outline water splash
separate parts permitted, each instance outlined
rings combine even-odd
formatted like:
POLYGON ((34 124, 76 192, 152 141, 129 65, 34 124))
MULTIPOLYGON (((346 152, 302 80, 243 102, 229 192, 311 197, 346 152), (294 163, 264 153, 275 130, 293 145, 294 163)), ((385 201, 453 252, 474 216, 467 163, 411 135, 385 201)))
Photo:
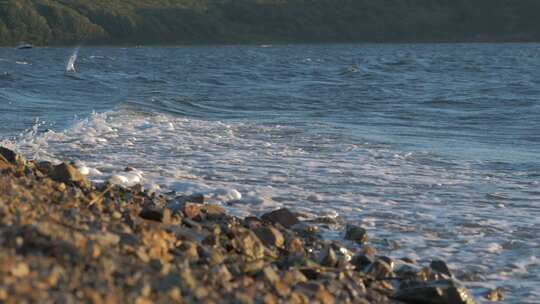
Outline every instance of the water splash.
POLYGON ((80 49, 80 47, 76 47, 69 59, 66 66, 66 73, 76 73, 75 64, 76 61, 78 56, 78 53, 80 49))

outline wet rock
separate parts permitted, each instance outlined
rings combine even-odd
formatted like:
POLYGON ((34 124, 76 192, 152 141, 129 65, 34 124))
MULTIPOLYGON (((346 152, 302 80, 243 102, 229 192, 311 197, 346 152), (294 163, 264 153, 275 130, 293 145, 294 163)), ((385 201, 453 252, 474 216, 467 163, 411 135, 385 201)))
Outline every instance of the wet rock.
POLYGON ((254 230, 255 233, 265 246, 270 247, 283 248, 285 241, 283 236, 280 231, 275 228, 267 226, 265 227, 261 227, 254 230))
POLYGON ((13 151, 4 147, 0 147, 0 160, 4 160, 12 164, 24 164, 25 162, 24 158, 13 151))
POLYGON ((362 244, 367 243, 368 239, 368 235, 366 230, 363 228, 357 225, 347 225, 346 230, 345 239, 353 241, 357 243, 362 244))
POLYGON ((243 221, 243 225, 246 227, 250 229, 255 229, 259 228, 263 226, 263 222, 258 218, 257 217, 249 216, 250 217, 246 217, 243 221))
POLYGON ((388 278, 393 277, 392 267, 382 260, 378 259, 367 267, 365 271, 366 275, 367 275, 379 280, 388 278))
POLYGON ((500 301, 504 299, 504 295, 502 290, 499 288, 488 291, 484 296, 484 298, 490 301, 495 302, 500 301))
POLYGON ((449 268, 445 262, 441 260, 433 260, 430 264, 430 268, 435 271, 445 275, 449 277, 452 277, 452 274, 449 268))
POLYGON ((377 258, 385 262, 389 265, 392 270, 393 270, 393 269, 395 265, 394 260, 392 258, 385 256, 380 256, 377 258))
POLYGON ((376 259, 374 255, 370 254, 358 253, 352 258, 351 263, 352 264, 356 267, 356 270, 360 271, 364 269, 368 266, 372 264, 375 260, 376 259))
POLYGON ((331 267, 335 267, 338 261, 338 259, 334 250, 329 246, 328 246, 323 250, 321 252, 320 259, 320 263, 322 266, 331 267))
POLYGON ((303 236, 314 236, 318 234, 319 233, 319 229, 317 226, 311 225, 305 222, 301 222, 292 226, 292 230, 303 236))
POLYGON ((67 184, 71 185, 75 185, 84 188, 89 188, 90 184, 89 180, 83 175, 73 166, 65 163, 61 163, 61 164, 54 166, 50 172, 49 175, 53 180, 67 184))
POLYGON ((262 220, 267 221, 273 223, 278 223, 287 228, 291 228, 295 224, 299 223, 298 217, 288 209, 286 208, 282 208, 262 215, 262 220))
POLYGON ((413 264, 415 264, 415 261, 412 259, 408 257, 402 257, 400 260, 406 263, 413 264))
POLYGON ((191 194, 193 195, 185 196, 181 196, 177 197, 178 202, 183 203, 205 204, 205 196, 202 194, 191 194))
POLYGON ((473 297, 465 287, 453 280, 438 280, 440 281, 426 282, 420 282, 408 283, 404 286, 400 286, 400 289, 392 295, 392 298, 408 303, 451 304, 474 304, 475 302, 473 297))
POLYGON ((140 217, 144 219, 149 220, 160 222, 164 221, 163 220, 163 212, 159 210, 151 209, 143 209, 139 214, 140 217))

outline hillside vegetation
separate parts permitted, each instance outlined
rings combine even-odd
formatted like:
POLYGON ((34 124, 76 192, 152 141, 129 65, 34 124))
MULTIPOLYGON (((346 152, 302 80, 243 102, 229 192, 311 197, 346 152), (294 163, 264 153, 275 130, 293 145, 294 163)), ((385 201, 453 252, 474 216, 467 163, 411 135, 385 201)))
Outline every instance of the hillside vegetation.
POLYGON ((114 44, 162 44, 217 43, 314 42, 342 42, 365 41, 395 42, 406 41, 540 41, 540 19, 536 17, 540 9, 540 1, 536 0, 321 0, 92 0, 0 0, 0 45, 14 45, 22 41, 40 45, 91 43, 114 44))

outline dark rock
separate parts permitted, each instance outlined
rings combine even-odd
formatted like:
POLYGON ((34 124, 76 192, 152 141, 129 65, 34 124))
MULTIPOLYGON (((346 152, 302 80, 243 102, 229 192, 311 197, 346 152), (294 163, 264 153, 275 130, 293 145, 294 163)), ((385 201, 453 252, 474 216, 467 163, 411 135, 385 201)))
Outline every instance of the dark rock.
POLYGON ((283 236, 279 230, 275 228, 266 226, 267 227, 262 227, 255 229, 254 230, 254 231, 258 238, 262 241, 264 245, 268 247, 272 246, 278 248, 283 248, 285 242, 283 236))
POLYGON ((393 273, 392 269, 388 263, 384 262, 385 261, 379 259, 369 265, 365 271, 366 275, 367 275, 379 280, 389 278, 394 276, 393 273))
POLYGON ((308 267, 304 267, 299 269, 299 271, 309 280, 317 280, 321 275, 321 273, 319 269, 318 268, 308 267))
POLYGON ((162 222, 163 218, 163 212, 159 210, 151 209, 143 209, 139 214, 140 217, 144 219, 149 220, 160 222, 162 222))
POLYGON ((430 264, 431 269, 440 273, 449 276, 447 277, 452 277, 452 274, 449 268, 445 262, 441 260, 433 260, 430 264))
POLYGON ((262 221, 258 218, 257 217, 249 216, 250 217, 246 217, 243 221, 243 225, 248 228, 250 229, 254 229, 262 227, 263 225, 262 221))
POLYGON ((413 264, 415 264, 415 261, 408 257, 402 257, 400 260, 406 263, 413 264))
POLYGON ((23 157, 17 154, 13 151, 9 149, 2 147, 0 147, 0 160, 4 160, 12 164, 23 163, 25 162, 23 157))
POLYGON ((177 197, 177 200, 181 203, 185 203, 204 204, 205 202, 205 198, 203 194, 194 194, 187 196, 183 196, 177 197))
POLYGON ((368 236, 367 231, 363 228, 359 226, 355 225, 347 225, 346 230, 345 239, 353 241, 357 243, 362 244, 366 243, 368 240, 368 236))
POLYGON ((385 256, 381 256, 377 258, 385 262, 389 265, 392 270, 393 270, 395 264, 392 258, 385 256))
POLYGON ((91 184, 89 180, 83 175, 73 166, 65 163, 60 164, 53 167, 49 174, 50 178, 56 181, 71 185, 75 185, 84 188, 89 188, 91 184))
POLYGON ((320 259, 320 263, 322 266, 331 267, 335 267, 338 261, 338 259, 334 250, 329 246, 327 247, 321 251, 320 259))
POLYGON ((295 224, 299 223, 298 217, 288 209, 287 208, 283 208, 264 214, 261 218, 265 221, 267 221, 273 223, 278 223, 287 228, 291 228, 295 224))
POLYGON ((292 230, 303 236, 314 236, 318 234, 319 233, 319 229, 317 226, 311 225, 305 222, 301 222, 292 226, 292 230))
POLYGON ((453 280, 449 279, 450 280, 442 280, 430 282, 420 282, 408 283, 404 286, 400 286, 400 289, 392 295, 392 298, 408 303, 446 304, 473 304, 475 303, 474 299, 470 293, 465 287, 453 280))
POLYGON ((352 264, 356 267, 356 270, 361 271, 371 264, 375 261, 375 256, 371 254, 358 253, 352 258, 351 263, 352 264))

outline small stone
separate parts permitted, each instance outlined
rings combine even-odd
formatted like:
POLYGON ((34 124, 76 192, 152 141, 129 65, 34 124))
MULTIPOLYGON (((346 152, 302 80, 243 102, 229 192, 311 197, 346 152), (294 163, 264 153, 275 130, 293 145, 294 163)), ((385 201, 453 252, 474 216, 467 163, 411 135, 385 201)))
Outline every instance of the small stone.
POLYGON ((233 277, 226 266, 224 265, 217 265, 213 267, 211 271, 213 279, 217 282, 224 283, 224 282, 228 282, 233 279, 233 277))
POLYGON ((305 253, 305 247, 303 242, 300 238, 294 237, 295 238, 288 239, 286 242, 286 248, 289 252, 297 254, 302 255, 305 253))
POLYGON ((122 214, 120 212, 116 211, 115 210, 112 214, 112 218, 116 220, 118 220, 122 218, 122 214))
POLYGON ((347 225, 346 230, 345 239, 353 241, 357 243, 362 244, 367 243, 368 239, 368 235, 366 230, 363 228, 357 225, 347 225))
POLYGON ((140 217, 144 219, 149 220, 160 222, 162 222, 163 218, 163 214, 161 211, 153 209, 143 209, 139 214, 140 217))
POLYGON ((173 300, 177 302, 181 302, 183 300, 182 295, 180 288, 176 287, 169 290, 169 297, 173 300))
POLYGON ((259 259, 264 257, 264 246, 255 234, 255 233, 250 230, 244 229, 238 229, 235 233, 234 238, 231 243, 238 251, 242 253, 246 256, 253 259, 259 259))
POLYGON ((189 261, 195 261, 199 260, 199 256, 196 243, 190 241, 186 241, 181 244, 180 248, 181 252, 182 250, 189 261))
POLYGON ((448 276, 448 277, 452 277, 452 274, 449 268, 445 262, 441 260, 433 260, 430 264, 430 268, 434 270, 435 271, 448 276))
POLYGON ((11 273, 16 277, 20 277, 19 278, 27 276, 30 272, 30 270, 27 264, 23 263, 20 263, 16 265, 11 269, 11 273))
POLYGON ((281 279, 280 278, 278 274, 271 266, 268 266, 263 269, 263 273, 264 277, 268 282, 273 283, 277 282, 281 279))
POLYGON ((283 248, 285 241, 283 236, 280 231, 275 228, 266 226, 267 227, 263 227, 255 229, 254 231, 258 238, 262 241, 264 245, 268 247, 272 246, 278 248, 283 248))
POLYGON ((291 269, 285 273, 281 281, 289 285, 293 285, 300 282, 305 282, 308 280, 304 274, 300 271, 297 269, 291 269))
POLYGON ((254 260, 256 261, 249 262, 244 264, 244 269, 243 271, 247 273, 254 273, 259 271, 262 270, 265 265, 264 261, 262 260, 254 260))
POLYGON ((192 219, 196 217, 201 215, 202 211, 201 205, 198 204, 186 203, 183 208, 183 212, 186 217, 190 219, 192 219))
POLYGON ((287 208, 283 208, 264 214, 261 218, 265 221, 267 221, 273 223, 278 223, 287 228, 291 228, 295 224, 299 223, 298 217, 288 209, 287 208))
POLYGON ((281 281, 276 281, 274 284, 274 289, 275 289, 277 294, 281 297, 285 297, 290 294, 291 290, 291 289, 288 284, 285 283, 281 281))
POLYGON ((335 300, 333 296, 327 291, 323 289, 320 289, 315 295, 315 299, 317 299, 320 303, 325 304, 334 304, 335 302, 335 300))

